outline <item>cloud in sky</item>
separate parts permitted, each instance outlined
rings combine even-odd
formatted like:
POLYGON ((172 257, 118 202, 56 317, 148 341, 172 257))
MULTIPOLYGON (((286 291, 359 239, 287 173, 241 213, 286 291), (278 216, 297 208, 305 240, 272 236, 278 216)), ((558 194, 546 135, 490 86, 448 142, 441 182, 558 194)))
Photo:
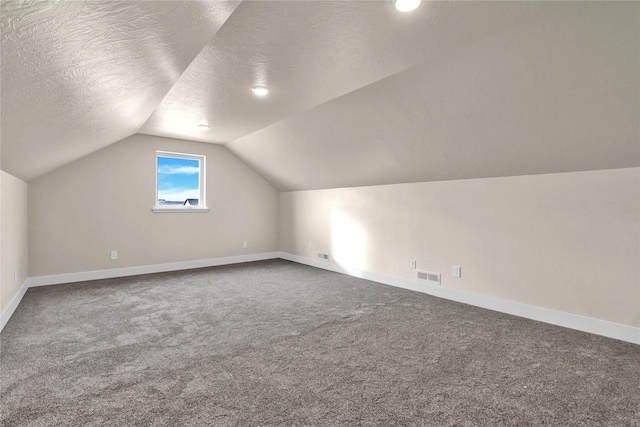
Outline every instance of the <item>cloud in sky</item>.
POLYGON ((194 166, 172 165, 158 165, 158 173, 161 175, 173 175, 177 174, 190 175, 199 174, 199 167, 194 166))
POLYGON ((184 201, 189 198, 195 199, 199 199, 199 193, 197 189, 171 188, 167 190, 158 190, 158 199, 163 199, 167 201, 184 201))

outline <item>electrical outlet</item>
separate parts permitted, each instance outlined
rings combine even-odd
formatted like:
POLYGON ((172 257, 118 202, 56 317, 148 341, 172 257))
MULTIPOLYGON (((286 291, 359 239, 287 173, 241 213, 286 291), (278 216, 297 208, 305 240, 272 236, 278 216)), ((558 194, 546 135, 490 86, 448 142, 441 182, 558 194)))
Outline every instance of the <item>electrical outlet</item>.
POLYGON ((313 251, 313 247, 312 243, 308 243, 308 251, 311 252, 313 251))
POLYGON ((461 278, 461 267, 459 266, 453 265, 452 268, 452 276, 457 278, 461 278))
POLYGON ((18 282, 17 281, 17 270, 14 269, 14 283, 18 282))
POLYGON ((246 249, 247 247, 248 249, 248 243, 247 241, 243 241, 242 247, 246 249))
POLYGON ((415 259, 411 259, 410 262, 410 268, 412 269, 416 269, 417 267, 417 263, 415 259))
POLYGON ((118 251, 116 250, 111 250, 110 256, 111 260, 117 260, 118 258, 118 251))

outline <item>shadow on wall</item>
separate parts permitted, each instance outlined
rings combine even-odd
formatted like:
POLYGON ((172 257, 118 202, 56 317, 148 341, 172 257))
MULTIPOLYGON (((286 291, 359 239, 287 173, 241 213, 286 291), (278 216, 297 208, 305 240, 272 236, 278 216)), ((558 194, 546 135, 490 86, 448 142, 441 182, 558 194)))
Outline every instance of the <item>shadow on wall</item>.
POLYGON ((332 252, 334 260, 342 267, 349 271, 349 269, 364 269, 366 256, 366 235, 364 229, 354 220, 339 210, 334 209, 331 213, 331 222, 332 252))

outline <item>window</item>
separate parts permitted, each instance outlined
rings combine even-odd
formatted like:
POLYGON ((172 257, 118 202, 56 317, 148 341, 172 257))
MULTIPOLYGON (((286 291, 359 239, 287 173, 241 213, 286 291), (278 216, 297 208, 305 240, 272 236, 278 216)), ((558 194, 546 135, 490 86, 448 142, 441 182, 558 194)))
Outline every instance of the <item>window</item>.
POLYGON ((153 212, 208 212, 205 197, 205 156, 188 154, 156 151, 156 202, 153 212))

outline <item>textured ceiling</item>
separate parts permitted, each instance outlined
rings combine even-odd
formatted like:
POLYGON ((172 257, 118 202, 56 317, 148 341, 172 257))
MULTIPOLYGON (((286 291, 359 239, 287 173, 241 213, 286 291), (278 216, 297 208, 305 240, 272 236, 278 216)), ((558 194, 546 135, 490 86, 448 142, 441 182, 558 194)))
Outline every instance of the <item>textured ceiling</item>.
POLYGON ((230 143, 229 148, 281 190, 309 189, 549 173, 640 166, 640 117, 639 4, 589 3, 587 8, 580 4, 567 4, 568 8, 549 17, 522 24, 456 49, 434 61, 429 61, 303 112, 230 143))
POLYGON ((533 18, 540 9, 529 4, 497 3, 430 3, 410 14, 397 12, 390 1, 286 1, 250 2, 244 1, 186 71, 141 130, 142 133, 221 143, 227 143, 298 113, 423 62, 443 55, 451 50, 509 27, 522 20, 533 18), (267 85, 271 91, 268 98, 258 99, 248 90, 255 85, 267 85), (213 127, 207 132, 199 131, 195 125, 200 121, 207 122, 213 127))
POLYGON ((1 102, 2 170, 26 180, 31 179, 137 132, 184 71, 234 10, 238 3, 199 1, 126 1, 3 1, 1 5, 2 50, 1 55, 1 102))
POLYGON ((246 1, 239 3, 203 1, 98 1, 92 2, 2 1, 2 169, 27 181, 139 131, 140 133, 224 144, 281 190, 308 189, 640 166, 640 3, 631 2, 427 2, 411 13, 398 13, 389 1, 246 1), (250 92, 251 85, 268 85, 272 92, 259 99, 250 92), (197 123, 210 123, 210 131, 199 131, 197 123))

